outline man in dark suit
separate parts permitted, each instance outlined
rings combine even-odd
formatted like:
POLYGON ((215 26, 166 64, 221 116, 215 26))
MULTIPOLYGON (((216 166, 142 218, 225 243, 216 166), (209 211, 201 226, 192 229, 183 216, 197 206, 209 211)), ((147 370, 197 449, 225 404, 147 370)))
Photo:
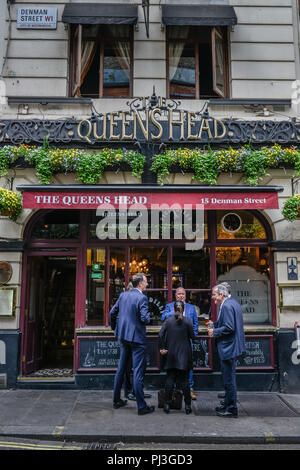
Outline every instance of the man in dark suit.
POLYGON ((245 352, 245 339, 243 323, 242 310, 239 304, 235 299, 229 298, 228 290, 225 285, 219 284, 212 289, 212 298, 216 304, 220 306, 218 317, 217 321, 213 323, 213 328, 209 328, 208 333, 210 337, 215 337, 221 364, 221 368, 225 390, 225 396, 224 405, 220 406, 216 408, 217 416, 238 418, 236 377, 236 358, 245 352))
POLYGON ((114 382, 114 390, 113 407, 116 409, 126 405, 127 401, 120 398, 121 390, 125 372, 131 357, 133 366, 133 385, 136 397, 137 406, 139 415, 147 414, 154 411, 154 406, 148 406, 145 401, 143 387, 143 383, 146 364, 146 326, 150 321, 150 316, 148 308, 148 299, 143 293, 147 286, 147 279, 145 275, 141 273, 133 276, 132 281, 133 289, 122 293, 116 303, 112 308, 109 314, 109 320, 111 328, 116 331, 116 335, 119 341, 120 347, 120 358, 114 382))
MULTIPOLYGON (((191 319, 194 333, 196 338, 198 334, 198 319, 196 311, 195 306, 186 302, 185 303, 186 297, 186 290, 182 287, 177 287, 175 294, 176 301, 182 301, 184 304, 184 316, 191 319)), ((170 302, 172 303, 167 304, 161 318, 162 321, 165 321, 169 316, 174 315, 174 302, 170 302)), ((189 378, 190 392, 192 400, 196 400, 196 396, 194 392, 194 387, 193 370, 191 369, 189 373, 189 378)))

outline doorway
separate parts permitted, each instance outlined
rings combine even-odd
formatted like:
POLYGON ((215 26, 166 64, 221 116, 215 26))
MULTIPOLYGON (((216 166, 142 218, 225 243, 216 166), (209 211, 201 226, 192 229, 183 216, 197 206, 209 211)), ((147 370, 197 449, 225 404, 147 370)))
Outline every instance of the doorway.
POLYGON ((71 256, 66 257, 53 255, 54 256, 35 256, 29 258, 28 264, 27 315, 27 320, 25 324, 23 364, 23 374, 39 377, 58 376, 64 377, 73 375, 74 345, 75 311, 76 258, 71 256))

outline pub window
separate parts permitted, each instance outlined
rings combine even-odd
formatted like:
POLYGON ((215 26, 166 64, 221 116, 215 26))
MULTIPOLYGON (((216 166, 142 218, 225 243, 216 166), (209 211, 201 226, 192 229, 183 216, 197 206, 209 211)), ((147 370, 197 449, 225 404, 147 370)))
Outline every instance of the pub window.
POLYGON ((231 293, 238 301, 242 307, 243 317, 245 324, 268 324, 271 320, 270 276, 270 255, 268 247, 246 246, 232 246, 228 247, 216 247, 217 276, 218 282, 227 281, 231 286, 231 293))
POLYGON ((228 79, 227 40, 226 29, 217 27, 177 26, 169 26, 167 29, 168 80, 169 92, 169 98, 195 99, 220 98, 224 98, 228 96, 228 79))
POLYGON ((148 298, 149 304, 149 310, 151 322, 151 325, 161 325, 161 315, 168 300, 168 285, 167 281, 168 265, 168 246, 145 246, 143 247, 130 247, 130 257, 129 270, 130 278, 138 272, 142 272, 146 275, 148 283, 147 289, 145 292, 148 298))
POLYGON ((249 211, 241 211, 235 210, 233 211, 217 211, 217 238, 222 239, 237 239, 235 238, 244 239, 266 239, 266 233, 265 229, 260 221, 249 211))
POLYGON ((96 98, 108 97, 126 97, 131 96, 131 92, 132 82, 131 78, 132 66, 132 27, 129 25, 78 25, 72 30, 71 49, 71 59, 70 64, 71 68, 70 95, 73 96, 96 98))
POLYGON ((80 214, 78 210, 72 210, 64 211, 57 210, 51 211, 39 218, 33 229, 32 234, 32 239, 73 239, 79 238, 80 232, 80 214))
POLYGON ((86 305, 86 325, 101 325, 105 324, 105 315, 106 305, 105 286, 106 264, 106 250, 102 248, 96 248, 94 249, 88 248, 86 257, 87 273, 86 305))

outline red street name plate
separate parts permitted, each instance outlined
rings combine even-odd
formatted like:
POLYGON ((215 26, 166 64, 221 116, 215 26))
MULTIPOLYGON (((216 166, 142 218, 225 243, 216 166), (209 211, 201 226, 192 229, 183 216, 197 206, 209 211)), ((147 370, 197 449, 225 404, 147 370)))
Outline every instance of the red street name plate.
POLYGON ((86 209, 109 208, 109 207, 117 209, 121 206, 141 205, 145 208, 150 209, 155 209, 163 204, 169 205, 170 207, 176 204, 180 208, 184 209, 184 205, 192 205, 195 209, 197 205, 203 205, 205 209, 278 209, 278 196, 276 192, 226 193, 177 193, 171 192, 167 193, 159 192, 150 193, 120 192, 116 193, 110 192, 87 191, 83 192, 62 192, 25 191, 23 194, 23 208, 40 209, 86 209))

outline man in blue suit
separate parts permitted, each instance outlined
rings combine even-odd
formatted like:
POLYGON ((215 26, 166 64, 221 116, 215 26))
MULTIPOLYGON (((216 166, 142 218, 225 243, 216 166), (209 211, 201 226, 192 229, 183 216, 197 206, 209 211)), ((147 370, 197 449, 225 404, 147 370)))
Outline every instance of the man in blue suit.
POLYGON ((116 303, 109 312, 109 322, 118 339, 120 347, 120 358, 114 382, 114 388, 113 407, 116 409, 126 405, 127 401, 120 398, 124 375, 126 369, 131 356, 133 367, 133 385, 136 397, 137 406, 139 415, 144 415, 154 411, 155 406, 148 406, 145 400, 143 388, 144 375, 146 366, 146 326, 150 321, 150 316, 148 308, 148 299, 143 293, 147 287, 147 279, 144 274, 140 273, 133 276, 132 281, 133 289, 122 293, 116 303))
POLYGON ((236 358, 245 352, 245 339, 243 323, 242 310, 240 305, 236 300, 229 296, 228 288, 225 285, 219 284, 212 289, 212 298, 216 304, 220 306, 217 321, 212 324, 213 328, 209 328, 208 332, 209 336, 215 338, 221 363, 221 368, 225 390, 225 396, 224 405, 216 407, 217 416, 238 418, 236 377, 236 358))
MULTIPOLYGON (((177 301, 181 301, 185 304, 184 316, 185 316, 191 319, 195 336, 199 335, 198 334, 198 319, 195 307, 191 304, 185 302, 186 298, 186 293, 184 287, 178 287, 175 293, 175 297, 177 301)), ((172 303, 167 304, 161 318, 162 321, 164 321, 170 316, 174 314, 174 302, 170 302, 172 303)), ((196 396, 193 389, 194 386, 193 371, 192 369, 189 376, 190 392, 192 400, 196 400, 196 396)))

